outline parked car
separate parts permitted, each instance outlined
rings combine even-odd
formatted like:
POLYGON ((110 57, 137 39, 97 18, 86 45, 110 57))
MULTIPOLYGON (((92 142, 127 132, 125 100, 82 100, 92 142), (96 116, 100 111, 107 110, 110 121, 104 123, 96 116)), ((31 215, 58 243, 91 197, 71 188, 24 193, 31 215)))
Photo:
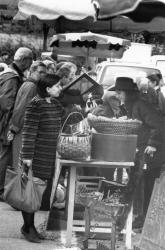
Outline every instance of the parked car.
POLYGON ((163 77, 164 83, 165 81, 165 55, 154 55, 152 56, 151 57, 151 62, 153 66, 154 67, 158 68, 161 72, 163 77))
POLYGON ((115 86, 115 82, 117 77, 122 77, 120 76, 127 77, 131 77, 134 81, 135 82, 137 81, 139 77, 145 77, 154 74, 161 74, 160 70, 153 66, 149 64, 133 63, 125 62, 121 61, 109 62, 105 61, 97 65, 97 69, 96 67, 97 75, 97 82, 103 86, 104 90, 108 90, 115 86))

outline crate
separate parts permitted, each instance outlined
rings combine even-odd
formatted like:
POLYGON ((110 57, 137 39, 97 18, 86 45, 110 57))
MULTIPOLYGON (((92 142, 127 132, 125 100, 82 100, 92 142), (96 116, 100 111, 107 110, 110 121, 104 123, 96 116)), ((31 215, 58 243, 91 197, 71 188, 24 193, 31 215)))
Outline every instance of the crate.
POLYGON ((133 162, 135 158, 136 149, 137 141, 137 135, 117 135, 109 134, 93 133, 92 138, 92 143, 91 158, 93 159, 105 161, 118 162, 133 162))

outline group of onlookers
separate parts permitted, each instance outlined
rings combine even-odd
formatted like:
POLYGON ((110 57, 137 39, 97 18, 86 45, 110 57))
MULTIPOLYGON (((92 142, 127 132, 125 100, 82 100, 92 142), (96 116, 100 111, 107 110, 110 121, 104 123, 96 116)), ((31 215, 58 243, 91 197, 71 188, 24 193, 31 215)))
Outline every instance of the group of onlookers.
MULTIPOLYGON (((0 200, 3 201, 3 197, 6 171, 8 167, 17 171, 20 167, 26 172, 29 167, 32 168, 34 176, 47 181, 47 186, 43 196, 41 207, 42 210, 50 210, 50 199, 55 162, 57 138, 63 122, 67 115, 72 109, 74 105, 85 106, 85 101, 81 95, 80 91, 75 89, 63 92, 62 90, 66 84, 74 80, 77 69, 76 65, 71 62, 62 62, 57 64, 53 59, 41 59, 33 61, 33 53, 29 48, 21 47, 15 53, 13 62, 2 70, 0 74, 0 200)), ((29 213, 22 211, 24 223, 21 231, 27 240, 34 242, 39 242, 42 237, 37 231, 34 225, 34 213, 29 213)))
MULTIPOLYGON (((80 89, 70 89, 63 91, 66 85, 75 79, 77 70, 77 66, 71 62, 64 62, 58 63, 51 58, 45 59, 41 59, 33 61, 33 53, 29 48, 21 47, 15 52, 13 63, 3 69, 0 73, 0 200, 3 201, 3 197, 6 169, 9 167, 15 170, 24 165, 28 168, 32 167, 35 176, 47 181, 47 187, 43 195, 41 209, 45 210, 49 210, 50 206, 50 198, 56 153, 57 138, 64 120, 71 111, 80 108, 82 113, 85 107, 87 99, 82 96, 80 89)), ((118 77, 116 80, 115 88, 107 92, 103 96, 103 91, 102 87, 98 88, 96 92, 100 99, 100 103, 87 111, 96 115, 100 115, 108 117, 121 117, 125 116, 132 119, 138 119, 143 122, 138 135, 138 151, 135 162, 135 166, 129 174, 130 187, 137 192, 137 190, 141 191, 141 184, 143 179, 144 191, 144 208, 137 218, 139 223, 140 217, 143 224, 154 183, 156 177, 159 177, 165 161, 164 154, 165 144, 164 127, 165 99, 162 93, 161 77, 157 75, 153 75, 147 78, 142 78, 135 84, 131 78, 127 77, 118 77)), ((34 225, 34 213, 29 213, 22 211, 24 223, 21 231, 27 240, 34 242, 39 242, 44 237, 38 233, 34 225)), ((87 74, 96 80, 96 73, 92 71, 87 74)), ((133 198, 139 198, 138 195, 133 198)), ((84 82, 84 87, 87 83, 84 82)))
MULTIPOLYGON (((6 170, 9 167, 16 169, 18 169, 18 165, 23 163, 30 168, 32 165, 32 158, 33 160, 33 169, 34 175, 48 180, 47 183, 48 188, 44 196, 43 209, 49 209, 49 201, 51 189, 51 183, 54 166, 56 141, 64 113, 63 107, 57 99, 61 92, 62 88, 60 80, 63 77, 56 73, 56 63, 50 60, 41 60, 33 61, 33 52, 29 49, 25 47, 20 47, 15 53, 13 63, 7 67, 1 72, 0 79, 0 142, 0 199, 3 200, 4 185, 6 170), (30 105, 25 116, 25 111, 30 101, 36 96, 37 96, 30 105), (45 203, 48 208, 45 208, 45 203)), ((38 242, 40 237, 34 226, 34 214, 29 214, 24 211, 22 211, 24 222, 21 232, 24 234, 27 239, 34 242, 38 242)))

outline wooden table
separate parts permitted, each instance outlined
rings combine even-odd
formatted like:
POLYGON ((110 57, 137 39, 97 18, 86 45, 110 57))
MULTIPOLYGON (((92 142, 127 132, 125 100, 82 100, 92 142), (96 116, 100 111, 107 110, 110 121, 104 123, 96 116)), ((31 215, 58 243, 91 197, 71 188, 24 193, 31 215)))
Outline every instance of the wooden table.
MULTIPOLYGON (((116 168, 121 169, 125 168, 130 169, 130 167, 134 166, 134 162, 115 162, 95 161, 92 160, 88 161, 81 161, 65 160, 57 158, 56 163, 55 174, 55 178, 53 184, 52 193, 52 197, 54 196, 58 181, 58 180, 62 166, 67 166, 70 168, 70 172, 68 184, 69 193, 68 196, 68 201, 67 222, 66 243, 66 247, 71 247, 71 243, 73 227, 73 218, 74 208, 75 192, 76 172, 77 168, 82 167, 88 167, 93 168, 97 167, 112 168, 116 168)), ((128 216, 126 224, 126 249, 131 249, 131 243, 132 223, 132 208, 128 216)))

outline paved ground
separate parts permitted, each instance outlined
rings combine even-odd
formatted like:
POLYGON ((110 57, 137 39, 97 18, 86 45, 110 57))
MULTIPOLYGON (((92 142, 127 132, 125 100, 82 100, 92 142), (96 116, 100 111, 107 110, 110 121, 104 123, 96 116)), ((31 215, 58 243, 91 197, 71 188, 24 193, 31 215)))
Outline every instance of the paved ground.
MULTIPOLYGON (((46 233, 47 240, 41 241, 43 242, 39 244, 27 242, 21 234, 20 229, 22 225, 22 217, 20 212, 15 210, 7 204, 3 202, 0 202, 0 250, 59 250, 64 249, 66 250, 65 245, 65 232, 55 231, 51 231, 46 233)), ((41 211, 36 213, 35 223, 38 228, 40 229, 42 224, 43 224, 45 217, 46 213, 41 211)), ((78 243, 76 237, 73 237, 73 246, 70 250, 76 250, 81 249, 78 247, 78 243)))
MULTIPOLYGON (((27 242, 24 238, 22 234, 21 236, 20 230, 22 223, 22 217, 20 212, 15 210, 7 204, 3 202, 0 202, 0 250, 65 250, 78 250, 82 249, 82 244, 83 236, 76 236, 73 232, 72 243, 72 248, 65 248, 65 238, 66 240, 65 234, 66 234, 65 230, 61 231, 60 230, 50 231, 46 231, 46 240, 42 241, 43 242, 39 244, 27 242)), ((36 213, 35 224, 41 233, 45 220, 46 212, 40 211, 36 213)), ((118 250, 125 250, 124 243, 122 240, 116 248, 118 250)), ((140 235, 133 236, 133 245, 137 243, 139 239, 140 235)))

